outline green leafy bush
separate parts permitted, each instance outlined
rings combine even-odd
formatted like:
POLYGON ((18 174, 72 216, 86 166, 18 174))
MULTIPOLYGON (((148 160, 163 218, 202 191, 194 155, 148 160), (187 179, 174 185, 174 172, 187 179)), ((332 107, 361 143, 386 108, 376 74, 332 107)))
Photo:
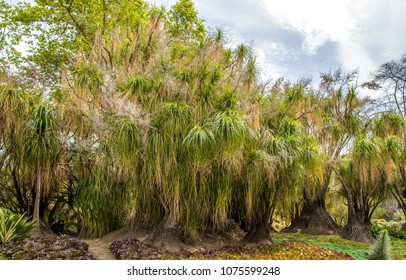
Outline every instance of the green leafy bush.
POLYGON ((390 236, 400 239, 406 240, 406 231, 398 229, 397 227, 394 227, 387 225, 382 226, 378 225, 371 225, 370 228, 370 230, 372 234, 376 239, 382 231, 386 230, 390 236))
POLYGON ((381 219, 385 220, 389 218, 389 216, 388 211, 384 208, 378 207, 374 212, 372 218, 375 219, 381 219))
POLYGON ((7 215, 0 207, 0 244, 5 243, 9 241, 16 240, 21 240, 25 238, 29 232, 33 229, 35 225, 35 221, 30 221, 23 215, 11 214, 7 215))
POLYGON ((379 234, 379 233, 382 229, 383 228, 377 225, 371 225, 369 228, 370 231, 373 237, 376 238, 379 234))

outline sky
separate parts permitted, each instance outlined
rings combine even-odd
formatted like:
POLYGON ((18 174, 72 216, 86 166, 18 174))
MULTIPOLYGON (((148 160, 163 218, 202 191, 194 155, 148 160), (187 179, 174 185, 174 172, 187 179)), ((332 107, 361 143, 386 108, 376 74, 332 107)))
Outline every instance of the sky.
MULTIPOLYGON (((195 6, 199 13, 199 17, 205 20, 205 26, 222 28, 226 33, 231 46, 241 43, 253 44, 262 73, 263 79, 276 79, 283 76, 292 81, 298 80, 302 78, 312 78, 316 83, 321 72, 334 71, 340 67, 345 71, 350 71, 358 68, 360 72, 359 83, 368 80, 370 73, 378 68, 381 63, 400 58, 406 51, 406 21, 404 17, 406 10, 406 0, 246 0, 242 1, 230 0, 195 0, 195 6)), ((146 0, 152 3, 169 7, 174 4, 177 0, 146 0)), ((17 0, 9 0, 5 2, 13 3, 17 0)))
MULTIPOLYGON (((223 28, 233 44, 246 43, 253 43, 260 65, 264 72, 263 77, 277 78, 283 76, 292 81, 310 77, 317 82, 320 72, 334 71, 340 67, 345 71, 349 71, 359 68, 359 83, 368 80, 370 73, 378 68, 381 63, 400 58, 406 51, 406 22, 405 18, 406 8, 406 0, 249 0, 241 1, 229 0, 195 0, 195 6, 207 26, 223 28)), ((149 2, 170 6, 177 1, 173 0, 154 1, 149 2)))

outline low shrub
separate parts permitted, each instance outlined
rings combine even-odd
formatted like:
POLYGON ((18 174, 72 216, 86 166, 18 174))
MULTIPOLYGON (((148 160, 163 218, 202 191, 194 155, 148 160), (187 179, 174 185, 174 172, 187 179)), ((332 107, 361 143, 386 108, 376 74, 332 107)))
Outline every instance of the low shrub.
POLYGON ((387 209, 379 207, 374 211, 374 212, 372 216, 373 219, 376 219, 385 220, 389 218, 389 214, 387 209))
POLYGON ((386 230, 391 237, 394 237, 400 239, 406 240, 406 231, 399 229, 401 228, 397 225, 393 225, 388 224, 386 225, 380 226, 382 225, 372 225, 370 226, 370 230, 372 234, 376 239, 382 231, 385 230, 386 230))
POLYGON ((57 236, 51 237, 28 238, 21 241, 11 241, 4 244, 0 245, 0 253, 6 258, 14 260, 95 260, 94 256, 88 252, 88 244, 76 238, 65 236, 57 236))
POLYGON ((12 214, 8 214, 0 208, 0 244, 5 243, 9 241, 16 240, 20 240, 24 239, 27 235, 35 226, 35 222, 27 219, 24 215, 12 214))

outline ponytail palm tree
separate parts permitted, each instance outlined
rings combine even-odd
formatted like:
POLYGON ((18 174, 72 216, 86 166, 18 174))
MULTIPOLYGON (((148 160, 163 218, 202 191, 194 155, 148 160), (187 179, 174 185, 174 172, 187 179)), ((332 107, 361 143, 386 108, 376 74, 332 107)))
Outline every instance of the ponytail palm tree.
POLYGON ((274 214, 277 208, 284 208, 286 213, 289 209, 288 206, 297 198, 297 194, 304 188, 303 185, 310 184, 315 180, 319 180, 321 176, 321 154, 318 145, 305 135, 299 122, 290 119, 286 119, 278 123, 269 124, 273 130, 267 130, 263 132, 255 146, 263 149, 253 149, 247 156, 244 168, 244 191, 245 207, 241 215, 244 219, 248 232, 244 239, 248 241, 263 242, 269 242, 270 238, 269 234, 270 232, 274 214))
POLYGON ((177 232, 182 225, 182 196, 185 187, 182 183, 182 176, 185 172, 184 165, 182 158, 182 145, 187 129, 191 123, 191 109, 186 103, 180 102, 169 102, 162 105, 153 116, 151 122, 152 127, 149 130, 146 138, 144 160, 142 164, 141 179, 141 188, 140 201, 137 207, 143 207, 137 210, 136 217, 142 212, 146 212, 142 208, 147 207, 150 211, 144 218, 145 221, 150 223, 160 223, 151 240, 159 240, 164 230, 171 232, 177 232))
MULTIPOLYGON (((1 183, 4 187, 10 184, 10 190, 4 188, 1 193, 5 193, 10 192, 17 202, 17 208, 20 214, 27 213, 32 216, 32 206, 33 202, 28 194, 30 192, 32 184, 27 178, 26 173, 20 168, 22 163, 21 156, 23 141, 21 141, 22 132, 25 128, 27 115, 29 110, 29 101, 32 96, 20 88, 11 78, 7 77, 1 76, 0 95, 0 149, 0 169, 5 172, 1 179, 1 183)), ((7 197, 2 197, 2 201, 5 200, 4 205, 15 201, 7 197)))
POLYGON ((63 173, 61 168, 58 164, 61 156, 61 146, 58 137, 58 124, 56 112, 50 105, 42 102, 35 105, 30 114, 21 139, 22 143, 22 163, 25 169, 29 170, 30 175, 35 183, 35 199, 33 217, 36 222, 36 229, 40 230, 41 218, 41 204, 46 197, 53 192, 53 188, 57 187, 61 180, 63 173))
POLYGON ((366 101, 359 98, 355 87, 351 86, 350 83, 354 78, 354 73, 344 75, 339 69, 335 73, 321 74, 321 83, 318 92, 307 92, 292 94, 292 100, 301 100, 301 102, 295 102, 292 106, 299 106, 300 110, 296 115, 299 121, 301 120, 307 132, 313 135, 319 144, 321 150, 325 157, 323 163, 323 179, 313 181, 312 185, 305 186, 309 191, 304 191, 303 202, 303 206, 298 214, 293 220, 291 225, 287 231, 294 232, 300 231, 301 232, 311 234, 331 234, 340 233, 341 229, 326 210, 326 200, 335 164, 345 149, 349 147, 361 126, 360 116, 362 108, 366 101))
POLYGON ((246 163, 244 167, 243 182, 243 192, 240 196, 244 198, 244 201, 237 201, 241 204, 240 209, 242 209, 241 216, 243 219, 246 229, 248 232, 244 239, 245 241, 266 243, 270 241, 270 227, 272 223, 272 215, 274 210, 278 189, 275 184, 276 178, 276 164, 275 159, 264 150, 251 150, 247 156, 246 163))
POLYGON ((347 201, 348 211, 348 222, 343 231, 342 237, 358 241, 369 242, 373 240, 370 232, 368 228, 372 214, 378 205, 385 197, 385 183, 383 161, 383 143, 377 138, 372 136, 360 135, 356 141, 350 159, 342 162, 336 172, 341 183, 347 201))
POLYGON ((376 119, 374 123, 375 125, 374 130, 376 134, 384 143, 384 159, 385 175, 389 190, 397 202, 402 211, 406 216, 406 172, 405 165, 406 159, 405 155, 406 147, 406 131, 405 133, 406 123, 404 117, 396 112, 390 111, 383 114, 376 119))
POLYGON ((208 229, 213 227, 213 217, 215 197, 214 188, 213 160, 215 159, 217 151, 216 149, 217 143, 212 127, 207 124, 203 125, 195 125, 187 134, 182 143, 182 149, 184 154, 185 172, 182 179, 182 183, 185 187, 182 199, 186 202, 183 204, 184 210, 185 235, 194 238, 200 233, 208 229))

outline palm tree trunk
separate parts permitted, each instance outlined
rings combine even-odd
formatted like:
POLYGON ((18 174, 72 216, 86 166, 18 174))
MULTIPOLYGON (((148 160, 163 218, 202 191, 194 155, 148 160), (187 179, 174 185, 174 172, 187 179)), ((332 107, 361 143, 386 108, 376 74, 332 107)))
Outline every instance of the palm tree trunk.
POLYGON ((244 237, 243 240, 244 241, 251 243, 268 244, 272 244, 272 240, 270 236, 271 228, 270 224, 267 222, 262 222, 257 225, 253 226, 244 237))
POLYGON ((374 239, 370 232, 368 227, 364 221, 364 214, 362 210, 365 207, 359 207, 360 209, 357 208, 355 204, 352 196, 351 189, 346 189, 347 194, 348 210, 348 223, 344 228, 341 235, 343 238, 361 242, 372 243, 374 239))
POLYGON ((328 212, 326 208, 325 203, 327 189, 323 186, 319 186, 315 192, 312 196, 308 191, 304 190, 304 204, 299 216, 294 218, 291 224, 285 231, 288 232, 298 232, 315 235, 328 235, 340 233, 341 229, 333 219, 328 212))
MULTIPOLYGON (((272 239, 270 235, 272 227, 272 220, 271 222, 273 211, 272 206, 268 204, 264 213, 259 213, 255 220, 250 226, 250 228, 246 235, 244 236, 243 241, 251 243, 256 243, 268 245, 273 243, 272 239)), ((262 203, 266 203, 268 195, 266 195, 261 199, 262 203)))
POLYGON ((41 168, 42 167, 38 166, 37 171, 37 179, 35 197, 34 210, 33 214, 33 218, 36 222, 36 229, 39 229, 40 227, 40 210, 41 192, 41 168))

